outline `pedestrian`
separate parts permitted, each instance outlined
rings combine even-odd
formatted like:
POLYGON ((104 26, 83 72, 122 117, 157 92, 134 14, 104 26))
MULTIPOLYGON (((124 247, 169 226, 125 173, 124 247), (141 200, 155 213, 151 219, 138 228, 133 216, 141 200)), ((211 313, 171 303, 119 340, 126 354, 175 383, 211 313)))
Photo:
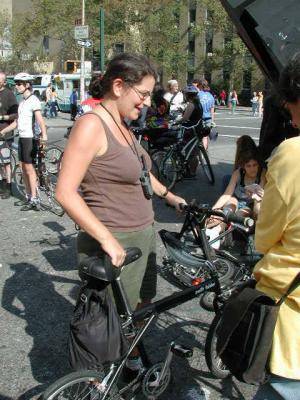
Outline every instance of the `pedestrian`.
MULTIPOLYGON (((202 119, 203 121, 203 126, 211 128, 214 124, 214 116, 215 118, 214 112, 215 100, 213 96, 210 92, 210 88, 208 84, 207 80, 203 79, 199 80, 198 79, 194 79, 193 83, 197 85, 199 90, 198 95, 203 111, 202 119)), ((205 136, 202 140, 203 145, 206 150, 208 149, 208 145, 209 137, 205 136)))
POLYGON ((256 92, 253 92, 253 96, 251 100, 252 106, 252 116, 254 116, 254 117, 258 115, 258 97, 256 92))
POLYGON ((15 96, 11 90, 5 86, 6 80, 6 76, 4 72, 0 72, 0 166, 2 170, 2 176, 0 190, 0 194, 2 199, 6 199, 10 197, 12 193, 11 190, 12 175, 11 164, 11 158, 10 145, 13 140, 13 130, 6 129, 17 119, 18 104, 15 96))
POLYGON ((234 114, 236 110, 236 107, 239 103, 237 93, 234 89, 232 92, 231 99, 231 109, 232 114, 234 114))
POLYGON ((50 107, 50 118, 56 118, 58 114, 57 111, 57 102, 58 96, 56 91, 55 88, 52 88, 51 90, 50 107))
MULTIPOLYGON (((267 181, 255 232, 255 245, 257 250, 265 255, 256 265, 254 271, 255 278, 257 282, 256 288, 276 300, 281 298, 296 275, 300 273, 300 256, 299 249, 300 227, 300 185, 297 161, 300 156, 300 137, 295 137, 284 141, 280 144, 268 163, 267 181)), ((268 368, 271 374, 268 382, 260 387, 253 399, 258 400, 285 400, 298 399, 300 391, 300 287, 298 286, 284 301, 280 307, 273 336, 269 338, 272 345, 268 368)), ((282 104, 291 115, 294 126, 300 127, 300 54, 296 54, 288 63, 280 75, 278 86, 278 94, 282 104)))
POLYGON ((226 104, 226 93, 224 89, 223 88, 219 94, 219 104, 225 106, 226 104))
POLYGON ((143 255, 140 259, 126 267, 120 275, 132 308, 136 307, 140 298, 143 303, 149 302, 156 295, 156 259, 154 222, 151 193, 152 191, 170 205, 179 209, 179 204, 186 201, 172 193, 151 174, 151 160, 124 122, 124 118, 131 120, 137 119, 144 105, 150 106, 151 96, 157 74, 145 56, 122 53, 111 60, 101 81, 103 101, 89 113, 82 115, 75 123, 66 147, 56 190, 56 197, 69 215, 81 228, 77 241, 78 256, 79 261, 90 255, 107 253, 111 258, 112 264, 118 267, 124 262, 126 253, 124 249, 131 246, 140 247, 143 255), (80 185, 81 195, 78 191, 80 185))
POLYGON ((260 92, 258 92, 258 117, 262 117, 263 109, 263 94, 260 90, 260 92))
POLYGON ((230 110, 231 106, 232 92, 233 91, 230 91, 228 97, 227 102, 227 106, 230 110))
POLYGON ((72 93, 71 94, 69 99, 70 101, 70 106, 71 120, 74 121, 77 113, 77 106, 78 98, 78 94, 76 89, 73 89, 72 93))
POLYGON ((50 116, 51 103, 52 91, 52 85, 53 84, 49 83, 45 92, 45 104, 44 108, 43 115, 45 118, 49 118, 50 116))
POLYGON ((169 104, 169 115, 171 119, 176 119, 176 118, 181 116, 183 111, 184 111, 185 106, 183 93, 179 90, 178 80, 172 79, 168 81, 168 87, 166 93, 164 94, 164 98, 169 104))
POLYGON ((32 210, 39 211, 40 209, 40 202, 37 195, 37 177, 34 165, 39 143, 44 144, 47 140, 46 126, 41 111, 41 104, 38 98, 32 94, 32 82, 34 78, 33 76, 25 72, 20 72, 14 78, 17 92, 22 95, 23 99, 19 105, 17 121, 15 121, 8 127, 6 129, 11 131, 17 127, 19 134, 19 155, 26 192, 25 204, 21 208, 22 211, 32 210), (37 133, 42 136, 38 142, 36 138, 37 133))

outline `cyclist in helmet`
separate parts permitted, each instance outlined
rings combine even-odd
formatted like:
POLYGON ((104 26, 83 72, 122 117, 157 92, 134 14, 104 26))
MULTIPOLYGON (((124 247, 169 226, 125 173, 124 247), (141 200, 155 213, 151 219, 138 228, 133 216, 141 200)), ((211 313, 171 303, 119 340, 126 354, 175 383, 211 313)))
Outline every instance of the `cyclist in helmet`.
POLYGON ((19 132, 19 157, 21 164, 24 182, 26 189, 26 200, 21 210, 25 211, 28 210, 40 210, 40 204, 37 196, 36 183, 37 178, 34 166, 35 158, 37 153, 39 136, 40 138, 41 145, 47 141, 47 135, 46 126, 43 117, 42 118, 41 104, 38 98, 32 94, 32 82, 34 78, 33 76, 25 72, 21 72, 14 77, 17 92, 23 96, 23 100, 19 104, 17 121, 15 123, 15 127, 17 127, 19 132))
POLYGON ((187 105, 184 113, 180 122, 186 122, 190 124, 190 125, 194 125, 198 123, 202 118, 203 111, 201 103, 197 93, 199 93, 196 87, 192 85, 187 85, 183 91, 187 105))

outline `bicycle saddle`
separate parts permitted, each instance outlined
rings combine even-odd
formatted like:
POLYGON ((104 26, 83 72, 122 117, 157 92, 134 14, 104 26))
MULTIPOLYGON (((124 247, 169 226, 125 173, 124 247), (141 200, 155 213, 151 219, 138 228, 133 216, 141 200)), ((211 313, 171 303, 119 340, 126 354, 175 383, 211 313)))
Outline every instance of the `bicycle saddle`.
POLYGON ((183 243, 177 238, 177 234, 173 232, 169 232, 165 230, 160 230, 159 234, 161 238, 164 243, 167 250, 171 257, 178 263, 186 267, 192 268, 194 267, 199 268, 205 261, 205 257, 194 254, 191 254, 193 248, 190 248, 183 243))
POLYGON ((142 253, 139 248, 132 247, 126 249, 126 257, 122 267, 116 267, 112 265, 110 257, 106 254, 88 257, 81 261, 79 265, 79 275, 81 279, 86 280, 92 278, 109 283, 113 281, 118 278, 121 273, 123 265, 124 266, 131 263, 141 257, 142 253))

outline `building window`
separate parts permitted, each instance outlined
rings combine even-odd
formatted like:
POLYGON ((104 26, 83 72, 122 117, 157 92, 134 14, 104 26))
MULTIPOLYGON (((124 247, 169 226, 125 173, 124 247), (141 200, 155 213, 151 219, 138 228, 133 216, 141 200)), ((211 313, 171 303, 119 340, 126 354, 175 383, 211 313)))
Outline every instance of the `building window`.
POLYGON ((206 36, 205 38, 206 44, 206 54, 209 53, 213 53, 213 31, 209 26, 206 32, 206 36))

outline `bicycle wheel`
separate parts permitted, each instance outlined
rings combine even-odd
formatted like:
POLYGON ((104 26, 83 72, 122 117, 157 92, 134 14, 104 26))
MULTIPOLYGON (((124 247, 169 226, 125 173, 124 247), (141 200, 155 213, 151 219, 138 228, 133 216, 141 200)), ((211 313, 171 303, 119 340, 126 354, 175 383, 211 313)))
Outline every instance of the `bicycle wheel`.
POLYGON ((222 361, 218 355, 216 350, 217 336, 217 331, 220 320, 221 315, 219 312, 214 318, 211 324, 207 334, 205 345, 205 357, 208 368, 215 377, 220 379, 224 379, 230 375, 230 372, 226 368, 222 361))
POLYGON ((215 180, 214 174, 211 166, 209 158, 207 152, 201 144, 199 147, 199 160, 201 164, 203 171, 210 184, 214 184, 215 180))
POLYGON ((24 197, 26 196, 26 192, 25 185, 22 173, 22 170, 20 165, 16 165, 13 171, 13 180, 15 184, 18 194, 24 197))
MULTIPOLYGON (((101 386, 104 376, 102 372, 83 370, 66 375, 52 384, 42 395, 41 400, 102 400, 101 386)), ((122 399, 118 393, 116 386, 113 386, 107 399, 122 399)))
POLYGON ((64 211, 60 204, 56 201, 55 196, 55 190, 57 178, 54 174, 47 173, 40 178, 40 183, 37 189, 37 193, 40 200, 41 208, 49 211, 59 216, 64 216, 64 211))
POLYGON ((11 164, 11 168, 12 174, 15 169, 18 163, 16 157, 12 151, 11 153, 10 160, 11 164))
POLYGON ((152 165, 151 172, 158 180, 160 180, 159 171, 159 167, 162 160, 166 155, 168 153, 165 151, 157 150, 151 154, 152 165))
POLYGON ((168 189, 172 189, 174 186, 177 180, 177 162, 172 155, 173 154, 169 154, 164 157, 159 165, 159 172, 160 182, 165 185, 168 189))
POLYGON ((61 160, 63 155, 63 151, 60 147, 56 146, 49 146, 45 151, 45 156, 44 160, 46 168, 47 171, 53 174, 57 174, 59 172, 60 168, 61 160))

